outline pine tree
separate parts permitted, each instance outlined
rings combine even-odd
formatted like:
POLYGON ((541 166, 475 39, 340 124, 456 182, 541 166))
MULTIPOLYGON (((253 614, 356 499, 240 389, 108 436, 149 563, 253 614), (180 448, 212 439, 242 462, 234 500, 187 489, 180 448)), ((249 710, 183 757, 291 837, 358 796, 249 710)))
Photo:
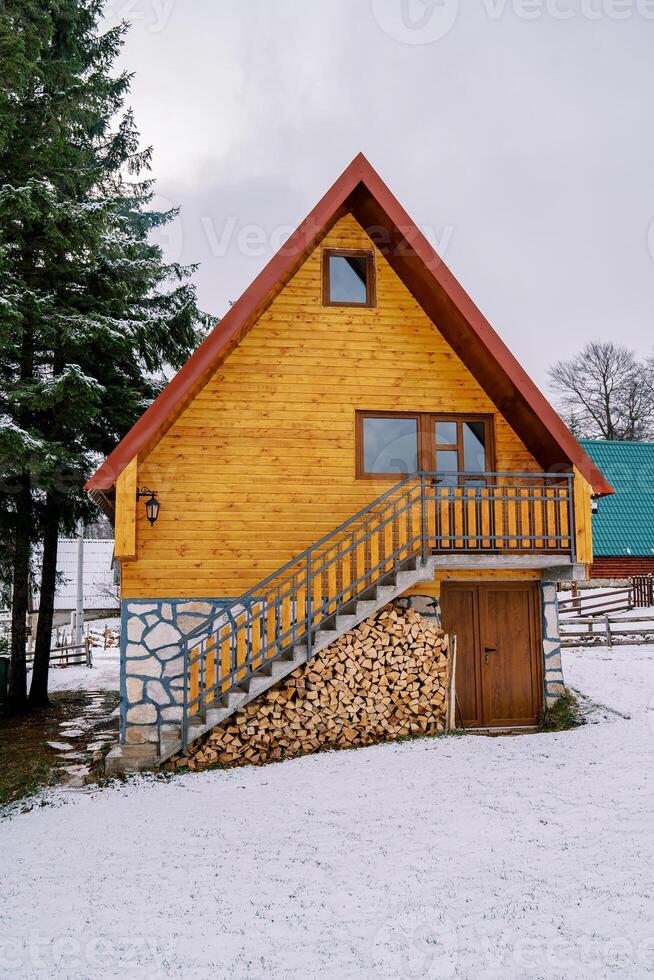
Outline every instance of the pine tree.
POLYGON ((42 540, 42 573, 31 704, 47 701, 47 680, 55 584, 57 539, 61 528, 70 530, 89 507, 81 488, 99 455, 110 451, 158 391, 158 379, 165 364, 180 365, 195 346, 204 319, 197 308, 190 268, 165 264, 160 249, 147 240, 151 229, 173 218, 173 213, 151 213, 152 182, 141 177, 149 168, 150 150, 142 151, 132 114, 123 107, 131 79, 125 74, 112 75, 112 66, 124 40, 125 24, 101 34, 98 30, 101 0, 53 0, 37 10, 49 9, 48 27, 29 25, 42 39, 23 97, 12 106, 21 121, 0 153, 0 249, 6 258, 7 310, 0 306, 0 329, 9 339, 0 367, 4 389, 0 393, 0 459, 3 476, 13 482, 0 523, 13 540, 12 671, 11 699, 17 710, 25 706, 24 633, 30 546, 37 537, 42 540))

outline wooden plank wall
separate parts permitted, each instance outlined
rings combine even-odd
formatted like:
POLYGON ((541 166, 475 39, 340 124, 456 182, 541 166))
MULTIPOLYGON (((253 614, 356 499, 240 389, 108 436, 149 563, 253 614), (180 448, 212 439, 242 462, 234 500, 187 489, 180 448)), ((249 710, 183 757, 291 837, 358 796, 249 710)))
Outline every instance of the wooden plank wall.
POLYGON ((576 558, 579 563, 590 565, 593 560, 591 493, 591 487, 575 467, 574 472, 574 511, 576 546, 576 558))
POLYGON ((137 488, 137 460, 133 459, 118 478, 116 486, 116 507, 115 540, 114 552, 116 557, 123 560, 132 560, 136 555, 136 524, 137 502, 136 498, 137 488))
MULTIPOLYGON (((355 409, 494 413, 494 406, 377 250, 377 307, 357 309, 321 306, 321 248, 311 256, 139 468, 139 484, 156 488, 162 505, 156 526, 148 526, 141 502, 138 507, 138 560, 125 564, 122 576, 123 597, 236 597, 389 488, 393 482, 355 480, 355 409)), ((536 471, 540 468, 505 420, 497 416, 495 430, 497 466, 500 471, 536 471)), ((372 247, 370 239, 350 214, 341 219, 323 241, 321 247, 372 247)))

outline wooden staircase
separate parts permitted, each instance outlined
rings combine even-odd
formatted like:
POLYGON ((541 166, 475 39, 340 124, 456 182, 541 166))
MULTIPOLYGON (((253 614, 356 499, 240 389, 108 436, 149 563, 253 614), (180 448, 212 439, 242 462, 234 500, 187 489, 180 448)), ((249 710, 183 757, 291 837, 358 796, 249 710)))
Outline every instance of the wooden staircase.
POLYGON ((472 481, 467 474, 455 474, 454 486, 435 473, 419 472, 406 478, 311 547, 189 633, 183 640, 183 698, 180 706, 181 724, 167 723, 160 732, 159 763, 181 751, 312 658, 318 652, 416 584, 434 579, 436 555, 519 553, 564 554, 574 561, 573 499, 572 474, 483 474, 472 481))
MULTIPOLYGON (((186 745, 188 746, 275 685, 307 661, 308 649, 306 642, 282 649, 278 657, 247 677, 243 682, 193 715, 188 728, 186 745)), ((316 654, 419 582, 434 580, 434 559, 428 559, 426 563, 413 559, 412 566, 384 577, 385 584, 369 588, 365 598, 353 600, 349 603, 350 612, 343 610, 314 633, 312 645, 312 655, 316 654)), ((177 729, 161 736, 159 748, 159 762, 163 761, 184 749, 181 730, 177 729)))

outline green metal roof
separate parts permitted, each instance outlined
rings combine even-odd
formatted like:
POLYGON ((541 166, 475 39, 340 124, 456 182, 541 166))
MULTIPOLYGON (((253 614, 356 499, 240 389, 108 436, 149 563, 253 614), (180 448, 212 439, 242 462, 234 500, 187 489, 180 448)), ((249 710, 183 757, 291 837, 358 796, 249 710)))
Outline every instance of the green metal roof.
POLYGON ((592 519, 594 553, 598 556, 654 556, 654 443, 610 441, 579 440, 587 453, 616 491, 614 495, 598 500, 599 509, 592 519))

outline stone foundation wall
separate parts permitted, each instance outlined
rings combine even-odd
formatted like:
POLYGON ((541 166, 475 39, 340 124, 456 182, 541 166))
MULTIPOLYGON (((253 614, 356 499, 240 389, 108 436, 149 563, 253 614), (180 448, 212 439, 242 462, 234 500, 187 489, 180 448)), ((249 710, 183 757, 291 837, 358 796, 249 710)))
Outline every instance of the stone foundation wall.
POLYGON ((545 702, 547 706, 552 706, 565 691, 561 655, 561 642, 560 637, 556 583, 552 582, 541 582, 542 643, 544 663, 544 686, 545 702))
MULTIPOLYGON (((124 745, 156 748, 160 737, 167 728, 177 726, 181 718, 183 692, 181 642, 182 637, 219 610, 229 600, 124 600, 122 604, 121 652, 122 656, 121 685, 121 741, 124 745)), ((564 691, 556 586, 555 582, 542 582, 541 587, 542 631, 545 701, 547 705, 553 704, 564 691)), ((437 598, 417 595, 397 600, 395 607, 401 615, 418 617, 417 621, 437 632, 430 638, 440 637, 440 605, 437 598)), ((239 716, 239 725, 257 713, 259 700, 239 716)), ((338 657, 342 654, 341 641, 328 651, 338 657)), ((317 669, 315 659, 309 667, 300 669, 308 671, 317 669)), ((306 686, 295 690, 311 690, 311 678, 306 686)), ((276 687, 267 697, 275 698, 276 687)), ((294 674, 290 681, 284 682, 293 686, 294 674)), ((378 733, 372 740, 384 737, 378 733)), ((368 737, 365 731, 361 737, 368 737)))
POLYGON ((230 765, 259 764, 326 749, 361 746, 405 736, 434 734, 446 730, 448 710, 449 659, 446 636, 434 625, 412 610, 390 606, 349 632, 312 659, 193 746, 186 757, 175 757, 170 764, 198 769, 220 763, 230 765))
POLYGON ((183 659, 180 646, 182 637, 220 609, 224 602, 203 600, 123 600, 121 611, 121 743, 128 745, 156 744, 166 727, 178 725, 181 719, 183 695, 183 659))

